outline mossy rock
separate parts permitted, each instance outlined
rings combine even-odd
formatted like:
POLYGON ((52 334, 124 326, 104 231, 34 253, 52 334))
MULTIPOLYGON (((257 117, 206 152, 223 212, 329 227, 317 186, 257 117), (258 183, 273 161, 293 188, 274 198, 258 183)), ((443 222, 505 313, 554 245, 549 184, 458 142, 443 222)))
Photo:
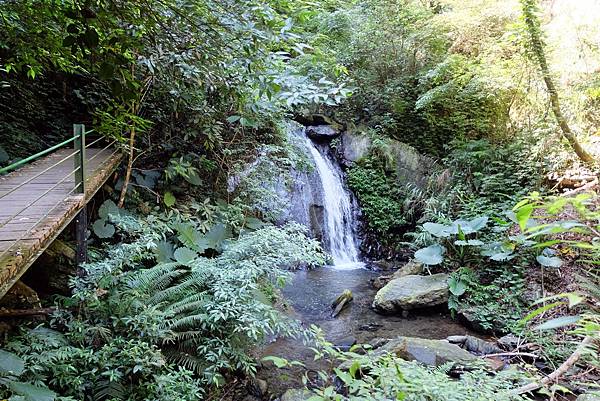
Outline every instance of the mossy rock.
POLYGON ((379 290, 374 299, 373 306, 376 310, 386 313, 391 313, 422 308, 426 308, 446 304, 449 298, 448 281, 449 275, 444 273, 440 273, 431 276, 409 275, 391 280, 386 286, 379 290))

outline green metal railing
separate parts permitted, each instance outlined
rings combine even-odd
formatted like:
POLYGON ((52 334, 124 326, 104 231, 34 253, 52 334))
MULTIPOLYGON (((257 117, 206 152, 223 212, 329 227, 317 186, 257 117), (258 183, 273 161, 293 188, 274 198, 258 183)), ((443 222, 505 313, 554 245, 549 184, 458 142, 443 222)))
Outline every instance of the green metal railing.
MULTIPOLYGON (((15 187, 0 195, 1 199, 13 193, 69 159, 73 157, 74 163, 74 168, 64 177, 34 199, 30 201, 10 216, 0 223, 0 228, 2 228, 45 196, 56 189, 67 180, 74 175, 74 186, 68 193, 64 193, 65 200, 70 196, 74 194, 85 194, 86 168, 86 163, 91 161, 114 144, 117 141, 112 141, 95 155, 86 160, 86 150, 101 141, 107 138, 101 137, 86 145, 86 135, 94 131, 92 130, 86 131, 84 124, 73 124, 73 137, 60 143, 26 158, 18 161, 4 168, 0 169, 0 175, 14 171, 28 163, 59 149, 73 142, 75 150, 62 159, 15 186, 15 187)), ((15 245, 29 233, 45 218, 63 202, 57 202, 33 224, 31 228, 25 232, 17 239, 4 251, 0 253, 0 258, 7 254, 11 249, 15 245)), ((110 156, 112 156, 120 150, 116 149, 110 156)))
POLYGON ((73 137, 66 140, 47 149, 30 156, 24 159, 18 161, 6 167, 0 168, 0 175, 2 175, 17 169, 22 166, 31 162, 56 150, 72 142, 76 142, 75 147, 76 150, 80 150, 82 146, 85 147, 85 135, 93 132, 95 130, 85 131, 85 126, 82 124, 74 124, 73 129, 74 133, 73 137))

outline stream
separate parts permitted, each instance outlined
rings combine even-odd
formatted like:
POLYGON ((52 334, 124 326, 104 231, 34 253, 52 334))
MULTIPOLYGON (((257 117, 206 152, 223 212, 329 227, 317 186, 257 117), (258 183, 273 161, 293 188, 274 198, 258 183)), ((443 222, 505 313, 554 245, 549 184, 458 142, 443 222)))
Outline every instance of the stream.
MULTIPOLYGON (((320 203, 324 211, 322 225, 322 244, 332 257, 333 265, 310 270, 296 271, 292 280, 283 291, 288 314, 299 321, 307 328, 314 323, 321 328, 326 339, 341 349, 347 349, 354 344, 368 343, 380 338, 388 339, 400 336, 418 337, 432 339, 443 339, 452 335, 474 334, 449 316, 445 308, 434 309, 412 313, 406 317, 380 315, 370 308, 377 291, 369 281, 383 274, 371 268, 368 261, 361 261, 352 208, 356 204, 343 179, 344 174, 339 165, 331 155, 327 146, 316 144, 305 135, 305 129, 294 134, 302 138, 314 162, 319 183, 305 182, 301 189, 311 188, 311 193, 319 193, 320 203), (351 290, 354 299, 336 318, 332 317, 331 303, 346 290, 351 290)), ((279 339, 263 347, 261 356, 273 355, 305 363, 308 369, 318 370, 323 368, 322 363, 313 361, 313 352, 299 339, 279 339)), ((262 369, 258 376, 268 381, 272 391, 282 393, 287 389, 302 387, 300 370, 296 372, 274 369, 262 369)), ((306 221, 298 221, 308 225, 306 221)))

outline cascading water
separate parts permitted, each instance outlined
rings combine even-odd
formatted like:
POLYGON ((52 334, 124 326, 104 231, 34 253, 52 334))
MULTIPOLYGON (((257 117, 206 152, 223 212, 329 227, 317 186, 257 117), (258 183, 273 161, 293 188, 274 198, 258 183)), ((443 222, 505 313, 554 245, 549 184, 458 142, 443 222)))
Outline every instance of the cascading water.
POLYGON ((323 192, 323 202, 327 229, 325 231, 334 263, 334 267, 342 269, 353 269, 362 267, 363 265, 359 260, 352 224, 352 211, 350 197, 343 185, 343 179, 341 175, 341 171, 326 156, 322 155, 312 141, 307 137, 306 139, 307 145, 315 162, 322 186, 323 192))

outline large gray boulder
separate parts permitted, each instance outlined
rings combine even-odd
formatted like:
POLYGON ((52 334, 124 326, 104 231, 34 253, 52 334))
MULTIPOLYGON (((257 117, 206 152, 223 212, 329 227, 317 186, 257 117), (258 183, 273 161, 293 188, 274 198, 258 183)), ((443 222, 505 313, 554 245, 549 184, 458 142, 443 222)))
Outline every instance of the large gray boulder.
POLYGON ((448 284, 447 282, 450 275, 443 273, 428 276, 410 275, 391 280, 388 284, 377 292, 372 306, 377 310, 386 313, 390 313, 421 308, 431 307, 447 303, 449 296, 448 284))
MULTIPOLYGON (((409 145, 393 139, 387 139, 387 146, 394 159, 394 167, 400 184, 412 184, 422 188, 426 186, 430 174, 435 163, 433 159, 419 153, 416 149, 409 145)), ((341 142, 339 151, 346 164, 350 165, 355 162, 366 156, 371 149, 373 142, 371 136, 366 133, 366 128, 349 128, 341 137, 341 142)))
POLYGON ((372 144, 372 139, 364 131, 356 129, 349 130, 344 133, 341 138, 341 153, 345 162, 354 163, 368 154, 372 144))

